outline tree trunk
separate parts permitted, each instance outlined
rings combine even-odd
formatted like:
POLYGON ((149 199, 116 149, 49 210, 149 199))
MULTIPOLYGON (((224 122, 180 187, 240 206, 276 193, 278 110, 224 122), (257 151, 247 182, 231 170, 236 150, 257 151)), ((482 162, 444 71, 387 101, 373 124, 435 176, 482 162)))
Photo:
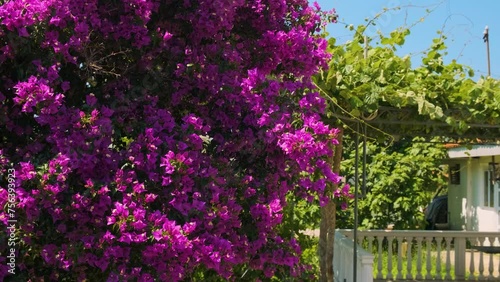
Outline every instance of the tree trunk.
MULTIPOLYGON (((335 233, 336 205, 333 201, 329 201, 328 204, 321 208, 320 234, 319 239, 319 248, 318 250, 320 262, 320 282, 334 282, 333 263, 334 241, 335 233)), ((342 159, 342 148, 343 130, 341 127, 337 139, 339 144, 334 147, 334 155, 328 160, 334 171, 337 175, 340 171, 340 163, 342 159)), ((326 194, 333 197, 333 191, 338 188, 338 185, 329 185, 327 189, 326 194)))

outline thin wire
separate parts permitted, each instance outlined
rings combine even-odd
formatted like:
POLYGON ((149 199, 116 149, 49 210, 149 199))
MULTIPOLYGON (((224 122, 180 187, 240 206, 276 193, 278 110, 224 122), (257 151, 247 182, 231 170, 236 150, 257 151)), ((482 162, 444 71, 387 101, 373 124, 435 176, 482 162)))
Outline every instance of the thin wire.
MULTIPOLYGON (((319 91, 323 93, 332 103, 345 113, 351 117, 351 118, 368 126, 382 134, 388 136, 391 140, 390 144, 394 141, 394 137, 388 133, 385 132, 369 124, 355 116, 348 111, 346 110, 337 103, 329 94, 329 93, 322 89, 320 86, 313 82, 313 83, 319 91)), ((355 132, 359 132, 359 130, 355 132)), ((375 140, 375 138, 372 139, 375 140)))

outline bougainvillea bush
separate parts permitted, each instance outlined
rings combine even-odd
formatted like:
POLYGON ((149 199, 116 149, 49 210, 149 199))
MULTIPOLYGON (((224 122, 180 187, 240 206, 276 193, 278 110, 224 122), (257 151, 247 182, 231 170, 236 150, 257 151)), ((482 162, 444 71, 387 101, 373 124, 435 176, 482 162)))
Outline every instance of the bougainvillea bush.
POLYGON ((17 281, 182 281, 218 279, 227 280, 267 279, 271 277, 300 277, 306 268, 299 260, 300 247, 295 238, 280 235, 277 227, 282 223, 287 194, 323 203, 331 196, 324 194, 326 186, 340 181, 326 161, 331 154, 337 131, 323 124, 320 117, 325 105, 311 84, 310 78, 326 61, 326 41, 315 34, 322 24, 317 7, 309 7, 307 0, 160 0, 9 0, 0 2, 0 168, 3 176, 0 183, 0 253, 0 277, 16 277, 17 281), (6 255, 14 251, 15 268, 6 255), (16 208, 11 210, 9 200, 15 198, 16 208))

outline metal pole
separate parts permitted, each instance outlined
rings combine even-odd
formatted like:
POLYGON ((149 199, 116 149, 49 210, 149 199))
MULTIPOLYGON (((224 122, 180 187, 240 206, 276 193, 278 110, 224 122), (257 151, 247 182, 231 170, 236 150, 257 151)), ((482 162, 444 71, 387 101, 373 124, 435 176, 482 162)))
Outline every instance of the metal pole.
MULTIPOLYGON (((354 187, 355 185, 354 198, 354 216, 353 237, 353 282, 357 282, 357 240, 358 218, 358 193, 359 171, 358 167, 359 163, 359 143, 360 125, 359 120, 356 125, 357 126, 356 130, 355 145, 355 177, 354 175, 355 180, 354 187)), ((364 36, 364 41, 365 45, 364 52, 364 57, 366 60, 368 53, 367 55, 368 49, 368 43, 367 36, 364 36)), ((363 154, 366 155, 364 147, 363 154)))
MULTIPOLYGON (((362 196, 363 198, 366 194, 366 148, 367 138, 367 126, 366 121, 364 121, 362 126, 363 130, 363 159, 362 176, 363 180, 362 185, 362 196)), ((368 53, 368 40, 366 34, 364 37, 365 48, 364 53, 364 59, 367 59, 368 53)))
POLYGON ((358 187, 359 175, 358 170, 359 148, 359 135, 360 129, 359 122, 357 122, 357 125, 355 141, 355 177, 354 175, 355 180, 354 187, 355 185, 354 198, 354 216, 353 239, 353 282, 357 282, 357 244, 358 212, 358 187))
POLYGON ((491 75, 490 66, 490 59, 489 42, 489 29, 487 25, 484 30, 483 39, 486 44, 487 54, 487 63, 488 77, 492 76, 491 75))
POLYGON ((367 161, 367 125, 365 122, 363 125, 363 135, 364 133, 363 140, 363 158, 362 177, 363 178, 362 185, 362 196, 363 198, 366 196, 367 190, 366 192, 367 173, 366 169, 367 161))

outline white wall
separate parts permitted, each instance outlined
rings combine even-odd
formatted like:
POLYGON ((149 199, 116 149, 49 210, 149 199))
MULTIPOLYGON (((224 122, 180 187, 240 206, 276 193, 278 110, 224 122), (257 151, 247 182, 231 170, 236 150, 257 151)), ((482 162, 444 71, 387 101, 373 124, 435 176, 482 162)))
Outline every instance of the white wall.
MULTIPOLYGON (((461 168, 460 175, 460 184, 456 185, 449 184, 449 195, 448 206, 450 218, 450 228, 454 230, 483 231, 500 231, 500 218, 499 214, 500 208, 499 206, 500 198, 498 183, 494 192, 496 198, 495 207, 488 207, 484 206, 484 172, 489 170, 489 164, 491 161, 491 156, 485 156, 483 157, 451 159, 449 164, 454 164, 459 163, 461 168)), ((496 156, 496 162, 500 162, 500 156, 496 156)))
POLYGON ((498 215, 497 211, 491 208, 486 208, 478 207, 477 210, 478 224, 477 231, 499 231, 498 226, 498 215))
MULTIPOLYGON (((490 155, 486 157, 481 157, 480 160, 481 162, 479 166, 476 166, 477 170, 473 176, 478 179, 476 182, 479 189, 475 189, 475 199, 477 199, 475 207, 477 212, 478 231, 499 231, 499 216, 498 212, 499 208, 498 189, 498 184, 495 184, 494 197, 496 198, 494 207, 488 207, 484 206, 484 171, 489 171, 489 163, 493 161, 490 155)), ((495 159, 495 163, 500 159, 497 155, 495 159)))

